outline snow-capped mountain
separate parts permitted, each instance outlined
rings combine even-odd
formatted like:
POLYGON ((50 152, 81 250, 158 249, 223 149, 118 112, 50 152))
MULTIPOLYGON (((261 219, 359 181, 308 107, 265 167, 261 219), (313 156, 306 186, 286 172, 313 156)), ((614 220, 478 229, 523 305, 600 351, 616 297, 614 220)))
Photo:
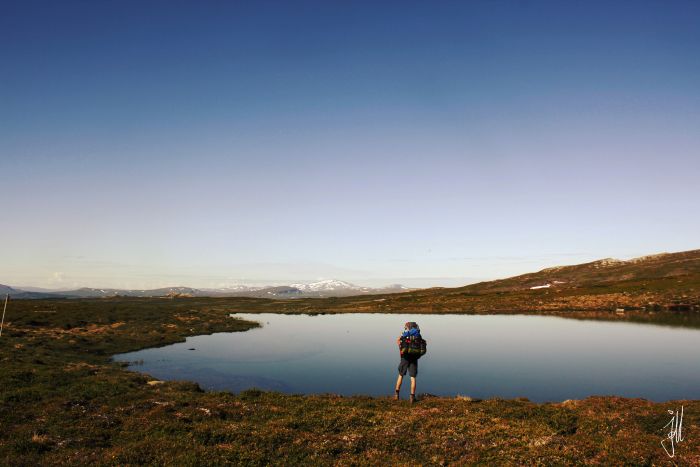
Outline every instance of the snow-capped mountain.
POLYGON ((238 285, 230 285, 230 286, 215 288, 205 288, 199 289, 206 292, 230 293, 244 292, 260 290, 266 288, 265 286, 260 286, 238 285))
POLYGON ((370 288, 357 286, 353 284, 344 281, 333 279, 328 279, 305 284, 301 283, 290 284, 290 287, 296 288, 304 292, 322 292, 326 291, 351 290, 361 291, 370 290, 370 288))
POLYGON ((8 293, 14 298, 102 298, 125 297, 244 297, 281 299, 335 297, 372 294, 397 293, 412 290, 398 284, 394 284, 383 288, 361 287, 348 282, 335 279, 329 279, 306 283, 299 283, 288 285, 264 286, 252 286, 238 284, 220 288, 198 289, 187 287, 169 287, 145 290, 129 289, 91 288, 86 287, 74 290, 54 291, 50 293, 32 292, 0 285, 0 294, 8 293))

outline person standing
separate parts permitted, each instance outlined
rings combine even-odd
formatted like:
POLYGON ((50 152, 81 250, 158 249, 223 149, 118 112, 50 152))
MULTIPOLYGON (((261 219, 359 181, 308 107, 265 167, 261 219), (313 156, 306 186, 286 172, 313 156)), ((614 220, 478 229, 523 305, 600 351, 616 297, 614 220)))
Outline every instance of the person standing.
POLYGON ((400 391, 404 376, 408 373, 411 379, 410 390, 410 403, 416 402, 415 394, 416 388, 416 380, 418 369, 418 359, 426 353, 427 349, 427 342, 422 338, 419 326, 414 322, 407 322, 404 326, 404 330, 401 336, 396 340, 399 347, 401 359, 398 368, 399 374, 396 383, 394 400, 400 400, 400 391))

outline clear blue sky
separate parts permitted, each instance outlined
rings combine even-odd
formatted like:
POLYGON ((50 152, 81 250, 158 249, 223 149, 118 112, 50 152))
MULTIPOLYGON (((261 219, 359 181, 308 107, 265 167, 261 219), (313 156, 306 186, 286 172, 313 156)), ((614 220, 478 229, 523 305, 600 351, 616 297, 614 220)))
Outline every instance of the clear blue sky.
POLYGON ((0 159, 2 214, 0 224, 0 283, 56 287, 89 286, 144 287, 167 285, 216 286, 239 282, 283 282, 334 277, 364 284, 454 285, 478 278, 502 277, 552 265, 700 248, 700 2, 622 1, 347 2, 7 1, 0 4, 0 159))

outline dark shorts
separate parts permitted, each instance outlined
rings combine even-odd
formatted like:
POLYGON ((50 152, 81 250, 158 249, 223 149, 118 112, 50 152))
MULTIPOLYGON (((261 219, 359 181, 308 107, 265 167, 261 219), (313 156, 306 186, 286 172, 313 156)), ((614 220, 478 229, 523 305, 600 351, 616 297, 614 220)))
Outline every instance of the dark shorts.
POLYGON ((408 358, 402 357, 400 363, 398 367, 398 371, 401 376, 405 376, 408 370, 409 376, 413 377, 417 377, 417 359, 413 358, 408 358))

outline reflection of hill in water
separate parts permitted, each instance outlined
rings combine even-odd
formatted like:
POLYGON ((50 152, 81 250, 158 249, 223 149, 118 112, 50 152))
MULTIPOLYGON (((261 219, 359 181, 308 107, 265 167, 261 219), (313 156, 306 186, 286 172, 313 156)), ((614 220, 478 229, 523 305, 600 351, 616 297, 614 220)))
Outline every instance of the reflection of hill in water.
POLYGON ((621 322, 636 324, 644 324, 654 326, 663 326, 676 328, 695 329, 700 329, 700 313, 694 311, 684 312, 676 312, 638 313, 629 313, 619 316, 609 313, 591 311, 568 315, 564 314, 558 316, 567 319, 579 320, 621 322))

